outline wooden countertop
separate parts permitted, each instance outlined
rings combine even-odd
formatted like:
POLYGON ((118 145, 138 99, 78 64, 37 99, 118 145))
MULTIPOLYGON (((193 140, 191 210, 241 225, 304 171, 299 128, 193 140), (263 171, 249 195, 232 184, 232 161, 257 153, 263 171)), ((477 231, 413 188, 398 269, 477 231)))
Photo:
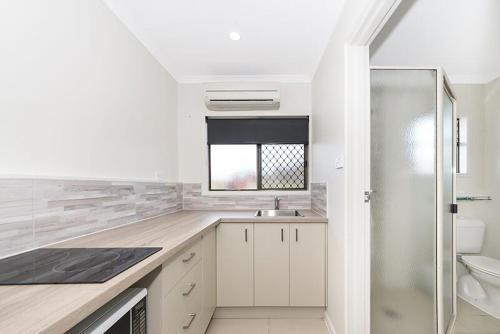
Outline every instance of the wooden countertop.
POLYGON ((313 222, 326 223, 327 219, 307 210, 299 210, 305 217, 275 217, 271 218, 253 217, 255 211, 181 211, 71 240, 59 243, 50 247, 163 247, 163 249, 106 282, 101 284, 36 285, 12 286, 0 286, 0 333, 63 333, 75 325, 177 253, 180 249, 200 235, 207 229, 213 227, 222 222, 250 222, 261 223, 284 222, 313 222))

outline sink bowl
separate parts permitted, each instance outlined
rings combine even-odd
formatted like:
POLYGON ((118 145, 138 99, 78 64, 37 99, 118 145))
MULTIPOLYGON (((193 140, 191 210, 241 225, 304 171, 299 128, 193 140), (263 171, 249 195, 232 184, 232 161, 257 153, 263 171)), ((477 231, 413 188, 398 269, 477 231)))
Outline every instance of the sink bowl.
POLYGON ((295 210, 260 210, 256 212, 255 216, 258 217, 285 217, 289 216, 294 217, 303 217, 303 216, 299 211, 295 210))

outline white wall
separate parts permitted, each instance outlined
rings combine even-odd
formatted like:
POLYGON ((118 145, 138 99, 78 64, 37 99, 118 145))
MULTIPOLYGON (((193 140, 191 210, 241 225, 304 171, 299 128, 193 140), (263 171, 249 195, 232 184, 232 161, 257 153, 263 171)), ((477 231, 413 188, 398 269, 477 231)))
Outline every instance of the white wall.
POLYGON ((177 181, 177 122, 176 115, 177 84, 168 73, 145 49, 100 0, 17 0, 0 2, 0 155, 0 174, 84 177, 96 178, 154 179, 157 171, 162 180, 177 181))
POLYGON ((189 183, 203 183, 206 187, 208 174, 205 116, 220 116, 275 115, 311 115, 311 85, 307 83, 247 83, 235 82, 233 83, 180 83, 178 90, 179 132, 179 181, 189 183), (204 104, 204 94, 206 89, 279 89, 281 97, 281 108, 277 111, 265 111, 219 112, 209 111, 204 104))
POLYGON ((491 194, 493 200, 484 204, 485 208, 486 234, 486 238, 482 252, 485 255, 500 259, 500 245, 499 241, 500 235, 500 208, 498 204, 500 201, 500 78, 499 78, 485 85, 484 96, 485 118, 484 154, 485 190, 487 194, 491 194))
POLYGON ((492 195, 493 201, 459 202, 459 217, 477 218, 483 220, 486 225, 486 235, 481 254, 500 259, 500 245, 498 241, 500 234, 500 209, 498 205, 500 193, 500 134, 500 78, 487 84, 462 84, 452 85, 457 99, 457 112, 459 117, 466 117, 468 121, 468 174, 457 176, 457 191, 459 195, 492 195))
POLYGON ((346 59, 346 47, 353 35, 355 25, 371 2, 370 0, 359 0, 357 1, 345 1, 339 21, 336 26, 312 82, 312 106, 313 128, 312 176, 313 182, 326 182, 328 193, 328 298, 328 315, 332 322, 337 334, 348 333, 346 321, 347 312, 346 307, 346 246, 348 241, 346 237, 345 204, 345 169, 335 169, 335 162, 337 158, 343 159, 345 154, 345 115, 347 108, 345 97, 346 91, 346 75, 345 71, 346 59))

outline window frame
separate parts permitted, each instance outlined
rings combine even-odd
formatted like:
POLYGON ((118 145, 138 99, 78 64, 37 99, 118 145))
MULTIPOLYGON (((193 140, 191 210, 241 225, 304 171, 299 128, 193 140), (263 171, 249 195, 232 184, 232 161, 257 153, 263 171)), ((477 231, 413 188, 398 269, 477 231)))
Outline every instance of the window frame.
MULTIPOLYGON (((212 192, 253 192, 260 191, 258 192, 275 191, 308 191, 308 175, 309 171, 308 156, 309 145, 301 143, 297 144, 288 144, 291 145, 304 145, 304 188, 262 188, 262 145, 285 145, 287 144, 266 143, 264 144, 251 144, 257 146, 256 162, 257 170, 257 188, 253 189, 212 189, 212 173, 211 169, 212 164, 211 157, 211 145, 218 145, 216 144, 208 144, 208 190, 212 192)), ((231 145, 230 143, 225 145, 231 145)))

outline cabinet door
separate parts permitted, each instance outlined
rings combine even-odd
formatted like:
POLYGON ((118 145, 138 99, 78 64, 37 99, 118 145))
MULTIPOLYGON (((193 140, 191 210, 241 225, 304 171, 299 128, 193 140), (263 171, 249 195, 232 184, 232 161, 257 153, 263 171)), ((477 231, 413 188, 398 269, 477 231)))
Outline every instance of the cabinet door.
POLYGON ((326 257, 326 225, 318 223, 304 223, 300 224, 290 224, 290 306, 325 306, 326 257))
POLYGON ((254 246, 255 294, 255 306, 289 306, 289 224, 265 223, 259 223, 254 225, 254 246))
POLYGON ((221 307, 240 306, 253 306, 254 302, 253 275, 253 253, 254 247, 253 224, 233 223, 223 223, 217 226, 217 305, 221 307))
POLYGON ((203 333, 205 331, 215 310, 217 294, 216 293, 217 289, 216 276, 216 240, 215 229, 214 229, 203 236, 202 243, 202 262, 203 266, 202 271, 202 282, 203 286, 202 288, 203 294, 200 321, 203 333))
POLYGON ((202 311, 202 267, 201 263, 197 263, 194 268, 181 279, 167 295, 165 299, 164 327, 166 334, 200 334, 205 332, 201 327, 201 320, 200 316, 202 311))

